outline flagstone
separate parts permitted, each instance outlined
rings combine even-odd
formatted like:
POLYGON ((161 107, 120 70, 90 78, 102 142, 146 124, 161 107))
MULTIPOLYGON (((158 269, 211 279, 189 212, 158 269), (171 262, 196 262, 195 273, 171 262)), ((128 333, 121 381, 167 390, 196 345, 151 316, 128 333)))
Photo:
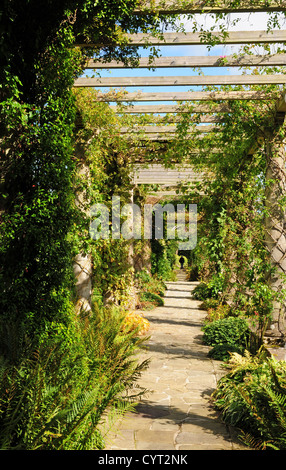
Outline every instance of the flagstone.
POLYGON ((168 283, 163 306, 150 311, 145 311, 144 315, 150 323, 149 340, 146 348, 139 356, 142 360, 149 359, 149 365, 138 381, 139 386, 147 389, 149 393, 145 395, 136 407, 136 411, 128 414, 124 417, 116 430, 107 437, 106 450, 240 450, 245 449, 237 440, 235 432, 227 427, 220 419, 218 413, 212 408, 210 398, 220 377, 226 373, 222 363, 208 357, 209 347, 203 344, 201 330, 206 313, 199 308, 201 302, 191 299, 191 291, 197 283, 185 281, 184 272, 179 272, 179 281, 168 283))

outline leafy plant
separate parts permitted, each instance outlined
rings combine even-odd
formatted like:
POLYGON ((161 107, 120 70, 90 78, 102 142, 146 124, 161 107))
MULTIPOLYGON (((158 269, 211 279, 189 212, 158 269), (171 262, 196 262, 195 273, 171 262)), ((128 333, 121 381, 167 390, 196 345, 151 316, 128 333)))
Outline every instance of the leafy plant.
POLYGON ((139 298, 138 308, 145 309, 151 309, 157 306, 163 306, 164 302, 163 298, 166 286, 163 280, 154 275, 149 274, 147 271, 143 270, 135 274, 135 278, 138 292, 138 300, 139 298))
POLYGON ((164 304, 164 300, 158 295, 154 293, 150 292, 142 292, 141 291, 139 299, 142 306, 143 303, 143 307, 147 308, 149 304, 149 306, 163 306, 164 304))
POLYGON ((204 334, 203 337, 203 341, 208 345, 213 346, 213 349, 209 353, 211 357, 215 357, 217 359, 225 359, 229 357, 228 351, 232 351, 243 352, 244 350, 249 344, 251 332, 247 323, 243 318, 228 317, 205 324, 202 329, 204 334))
MULTIPOLYGON (((217 320, 221 320, 225 318, 230 316, 234 316, 233 312, 229 305, 218 304, 213 307, 208 307, 207 310, 207 316, 205 320, 207 322, 211 322, 217 320)), ((212 303, 210 303, 210 305, 215 305, 212 303)), ((209 303, 206 304, 209 305, 209 303)))
POLYGON ((147 333, 150 327, 150 323, 149 322, 142 314, 135 311, 131 311, 126 314, 123 326, 123 331, 127 330, 128 331, 132 330, 136 330, 138 334, 139 335, 143 335, 147 333))
POLYGON ((211 298, 217 298, 217 295, 209 284, 205 282, 201 282, 193 289, 192 293, 192 297, 197 300, 205 300, 211 298))
POLYGON ((104 448, 104 435, 108 429, 109 418, 115 419, 132 408, 134 401, 144 392, 138 388, 133 390, 135 383, 142 371, 147 365, 147 360, 139 364, 135 359, 135 354, 142 345, 144 340, 138 338, 137 330, 125 325, 125 315, 116 308, 96 312, 92 317, 84 318, 75 324, 70 332, 70 342, 66 339, 68 335, 62 335, 49 332, 37 350, 19 359, 15 365, 1 358, 0 371, 1 376, 0 395, 0 449, 7 450, 91 450, 104 448))
POLYGON ((260 450, 271 449, 286 450, 286 365, 284 361, 277 361, 272 358, 266 357, 262 350, 257 355, 252 356, 246 351, 244 356, 235 353, 231 355, 229 363, 230 372, 221 379, 213 396, 215 407, 220 411, 225 422, 240 429, 243 442, 253 448, 260 450))

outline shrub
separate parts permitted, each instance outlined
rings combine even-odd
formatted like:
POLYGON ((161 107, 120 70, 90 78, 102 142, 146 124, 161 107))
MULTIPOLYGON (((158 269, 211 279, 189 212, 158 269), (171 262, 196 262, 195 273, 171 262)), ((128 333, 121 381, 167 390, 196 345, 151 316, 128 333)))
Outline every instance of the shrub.
POLYGON ((157 278, 156 275, 151 276, 148 272, 143 270, 136 274, 136 280, 137 288, 139 292, 139 303, 138 307, 142 309, 151 309, 155 307, 164 305, 163 298, 166 287, 165 282, 157 278))
POLYGON ((141 292, 140 297, 141 306, 147 308, 154 308, 154 306, 162 306, 164 305, 164 301, 161 296, 151 292, 141 292))
POLYGON ((140 314, 136 312, 132 311, 127 313, 124 322, 123 327, 123 331, 130 331, 134 330, 138 332, 138 335, 142 335, 146 334, 149 329, 150 325, 149 321, 141 314, 140 314))
POLYGON ((242 354, 244 353, 245 348, 242 346, 236 345, 238 346, 227 344, 218 344, 213 347, 209 352, 208 356, 216 360, 228 361, 231 353, 235 353, 234 352, 242 354))
POLYGON ((251 332, 246 321, 242 318, 228 317, 223 319, 210 322, 203 326, 203 330, 204 334, 203 339, 206 344, 214 347, 214 351, 210 351, 209 354, 214 356, 218 359, 225 359, 226 357, 227 350, 231 351, 232 350, 241 352, 248 346, 251 336, 251 332), (219 353, 219 352, 221 352, 221 357, 219 353))
POLYGON ((193 290, 192 295, 193 298, 197 300, 205 300, 209 298, 217 298, 217 293, 213 290, 214 289, 207 284, 208 283, 202 282, 196 286, 193 290))
POLYGON ((232 354, 229 362, 230 372, 220 379, 218 386, 213 395, 215 407, 222 412, 222 417, 227 424, 237 427, 241 430, 241 439, 246 445, 259 450, 269 449, 286 450, 286 362, 264 357, 261 351, 253 357, 246 351, 244 355, 232 354))
POLYGON ((219 304, 214 307, 209 307, 207 310, 207 314, 206 321, 208 322, 212 322, 218 320, 220 320, 226 318, 231 315, 232 315, 231 308, 227 305, 219 304))
POLYGON ((207 309, 213 308, 213 309, 219 306, 220 304, 220 300, 218 299, 211 298, 207 298, 201 303, 200 308, 200 309, 205 310, 209 310, 207 309))

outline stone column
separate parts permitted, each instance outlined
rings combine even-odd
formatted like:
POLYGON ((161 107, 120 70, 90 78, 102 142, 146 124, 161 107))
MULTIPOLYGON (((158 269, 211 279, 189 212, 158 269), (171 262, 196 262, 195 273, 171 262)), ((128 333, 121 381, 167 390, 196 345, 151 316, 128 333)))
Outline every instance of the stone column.
MULTIPOLYGON (((91 254, 80 252, 74 258, 73 266, 74 274, 76 281, 75 287, 76 289, 76 302, 75 307, 77 315, 82 311, 89 312, 91 309, 92 283, 92 259, 91 254)), ((80 145, 76 149, 76 155, 81 163, 79 167, 78 174, 79 178, 83 178, 87 184, 90 179, 90 171, 88 166, 84 161, 84 150, 80 145)), ((83 216, 87 214, 89 209, 87 200, 86 191, 82 191, 77 193, 76 194, 76 205, 83 214, 83 216)))
MULTIPOLYGON (((270 255, 271 264, 274 269, 274 273, 268 273, 267 276, 269 284, 275 292, 279 293, 286 285, 284 277, 286 273, 286 238, 285 234, 286 222, 285 201, 283 201, 286 195, 286 175, 285 166, 286 160, 284 132, 285 134, 285 119, 283 123, 272 137, 267 139, 266 146, 266 157, 267 161, 266 176, 266 204, 267 214, 265 223, 266 233, 266 245, 270 255)), ((266 332, 266 336, 271 336, 282 340, 286 333, 285 312, 285 302, 275 301, 273 307, 272 320, 268 330, 266 332)))
MULTIPOLYGON (((132 271, 132 278, 130 286, 128 291, 129 299, 128 303, 127 308, 131 310, 135 310, 136 306, 136 292, 134 282, 134 244, 132 238, 129 245, 128 256, 128 263, 131 267, 132 271)), ((130 230, 134 237, 134 217, 133 208, 131 205, 130 208, 129 218, 130 224, 130 230)), ((130 192, 130 204, 133 205, 134 203, 134 189, 132 188, 130 192)))

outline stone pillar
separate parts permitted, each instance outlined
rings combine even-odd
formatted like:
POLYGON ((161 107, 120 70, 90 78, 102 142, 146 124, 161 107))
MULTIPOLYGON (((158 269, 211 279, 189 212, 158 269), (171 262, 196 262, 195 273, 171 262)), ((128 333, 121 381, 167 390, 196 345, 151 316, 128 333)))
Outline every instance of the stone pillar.
MULTIPOLYGON (((285 167, 286 159, 284 134, 285 132, 285 120, 276 133, 266 141, 266 157, 267 161, 266 176, 266 205, 267 215, 265 223, 266 233, 266 244, 274 272, 267 274, 269 284, 275 292, 279 293, 286 285, 284 277, 286 273, 286 238, 285 234, 286 222, 285 201, 282 201, 286 194, 286 174, 285 167)), ((273 307, 272 320, 268 330, 266 332, 266 336, 271 336, 282 340, 286 334, 285 311, 285 302, 275 301, 273 307)))
MULTIPOLYGON (((134 282, 134 244, 132 238, 130 241, 128 253, 128 263, 131 267, 132 271, 132 278, 128 293, 129 298, 127 306, 127 308, 131 310, 135 310, 136 306, 136 292, 134 282)), ((133 208, 134 207, 130 206, 130 212, 129 216, 130 224, 130 230, 134 237, 134 215, 133 208)), ((133 187, 130 192, 130 204, 133 205, 134 203, 134 192, 133 187)))
MULTIPOLYGON (((75 305, 76 313, 78 314, 82 311, 88 312, 91 311, 92 281, 92 256, 88 253, 79 252, 74 259, 73 266, 74 274, 76 281, 75 287, 76 291, 76 301, 75 305)), ((85 163, 83 158, 84 154, 84 150, 80 145, 76 150, 76 155, 81 163, 78 172, 79 178, 83 178, 87 185, 90 178, 90 171, 88 165, 85 163)), ((89 209, 86 191, 83 191, 76 193, 76 204, 80 211, 85 215, 87 214, 89 209)))

